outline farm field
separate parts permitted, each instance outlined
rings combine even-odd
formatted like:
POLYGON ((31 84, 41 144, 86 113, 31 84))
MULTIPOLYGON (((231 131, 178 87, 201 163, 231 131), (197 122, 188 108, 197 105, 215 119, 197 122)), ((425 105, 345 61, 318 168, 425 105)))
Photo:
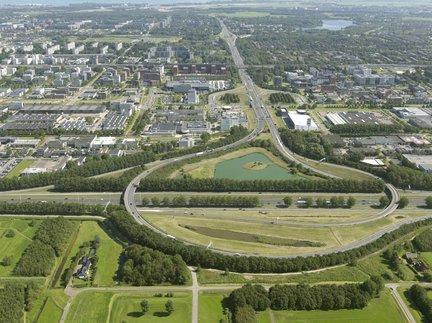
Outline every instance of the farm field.
MULTIPOLYGON (((107 233, 101 227, 98 222, 92 221, 83 221, 80 226, 78 235, 65 266, 65 270, 69 267, 73 257, 77 254, 79 247, 85 243, 93 240, 97 234, 100 239, 100 245, 97 251, 98 259, 98 268, 94 280, 94 285, 99 286, 110 286, 114 285, 115 281, 116 272, 118 268, 118 261, 123 248, 120 244, 111 239, 107 233)), ((77 279, 76 284, 82 284, 85 282, 77 279)))
POLYGON ((4 266, 0 265, 0 277, 5 277, 10 276, 16 264, 24 251, 31 242, 41 221, 35 220, 36 221, 20 219, 6 218, 4 219, 0 219, 0 261, 8 256, 12 257, 10 266, 4 266), (15 233, 14 237, 7 237, 8 232, 12 230, 15 233), (32 223, 33 226, 28 225, 32 223))
POLYGON ((164 297, 156 297, 151 294, 139 294, 135 293, 132 295, 124 294, 118 295, 114 295, 111 301, 112 306, 109 310, 111 311, 109 318, 109 322, 115 323, 120 322, 146 322, 150 323, 169 322, 189 323, 192 317, 191 306, 192 297, 190 293, 174 293, 174 297, 170 298, 164 297), (174 311, 170 316, 165 311, 165 304, 169 300, 173 301, 174 311), (144 299, 148 301, 149 307, 149 311, 144 315, 142 315, 140 303, 144 299))
POLYGON ((315 310, 311 311, 273 311, 274 317, 276 323, 290 322, 326 322, 330 323, 339 322, 365 322, 373 323, 377 322, 384 323, 403 323, 404 319, 390 293, 388 290, 384 290, 379 298, 372 299, 367 307, 363 309, 348 310, 326 311, 315 310))

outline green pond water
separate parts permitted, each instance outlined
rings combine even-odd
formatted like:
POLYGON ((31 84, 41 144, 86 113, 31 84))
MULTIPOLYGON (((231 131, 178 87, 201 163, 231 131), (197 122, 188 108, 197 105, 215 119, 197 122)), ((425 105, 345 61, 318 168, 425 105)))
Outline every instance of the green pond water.
POLYGON ((226 178, 240 180, 258 180, 260 179, 277 180, 302 179, 297 175, 293 175, 290 171, 274 163, 262 153, 253 153, 245 156, 221 162, 215 165, 215 178, 226 178), (262 165, 255 164, 255 169, 250 169, 254 163, 262 163, 262 165), (263 164, 267 167, 261 169, 263 164))

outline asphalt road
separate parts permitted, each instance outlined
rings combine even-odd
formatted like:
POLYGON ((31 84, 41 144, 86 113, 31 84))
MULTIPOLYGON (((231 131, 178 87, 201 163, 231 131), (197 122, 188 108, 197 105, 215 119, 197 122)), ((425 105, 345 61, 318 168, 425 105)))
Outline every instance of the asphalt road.
MULTIPOLYGON (((255 138, 258 134, 262 132, 265 124, 268 128, 278 149, 288 158, 303 166, 327 177, 334 178, 339 178, 334 175, 315 168, 299 160, 293 152, 283 145, 277 127, 273 122, 270 115, 257 91, 254 83, 244 68, 243 60, 235 44, 236 36, 230 33, 221 20, 219 20, 222 27, 221 37, 227 41, 235 63, 239 68, 239 74, 242 82, 245 87, 251 101, 251 105, 257 117, 257 128, 248 136, 232 144, 212 150, 213 152, 222 151, 227 149, 236 147, 255 138)), ((211 152, 205 151, 200 153, 187 155, 167 160, 162 161, 156 166, 149 170, 147 170, 133 179, 126 189, 123 196, 126 209, 134 218, 137 223, 144 225, 156 232, 168 237, 175 239, 172 235, 151 224, 141 217, 134 198, 135 193, 140 181, 154 171, 166 165, 185 160, 190 159, 198 155, 205 155, 211 152)), ((348 245, 322 251, 318 253, 305 253, 300 256, 320 255, 334 253, 352 249, 369 243, 377 239, 386 233, 397 229, 403 224, 419 221, 425 217, 410 219, 400 222, 354 243, 348 245)), ((392 198, 390 203, 386 209, 372 217, 355 221, 351 221, 348 225, 353 225, 373 221, 388 216, 397 209, 400 197, 398 192, 392 185, 386 184, 387 188, 392 198)), ((234 253, 213 249, 212 250, 226 254, 235 255, 239 255, 238 253, 234 253)), ((353 170, 365 174, 375 179, 376 177, 368 173, 357 170, 353 170)), ((332 164, 332 166, 352 170, 351 168, 332 164)), ((287 255, 282 258, 291 258, 296 257, 299 255, 287 255)), ((189 242, 178 239, 188 245, 192 245, 189 242)), ((332 223, 326 225, 331 226, 336 225, 332 223)), ((325 225, 320 222, 319 226, 325 225)), ((313 226, 309 222, 308 226, 313 226)))

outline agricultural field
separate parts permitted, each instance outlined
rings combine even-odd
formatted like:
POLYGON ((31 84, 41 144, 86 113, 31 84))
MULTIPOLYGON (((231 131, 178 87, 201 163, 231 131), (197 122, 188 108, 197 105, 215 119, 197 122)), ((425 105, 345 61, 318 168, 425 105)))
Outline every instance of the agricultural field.
POLYGON ((151 294, 140 294, 134 293, 134 295, 123 294, 114 296, 111 301, 109 322, 115 323, 120 322, 146 322, 150 323, 167 322, 174 322, 185 323, 190 322, 192 317, 191 306, 192 296, 188 293, 174 293, 174 297, 170 298, 164 297, 156 297, 151 294), (141 311, 140 302, 144 299, 148 301, 149 307, 149 311, 144 316, 141 311), (174 311, 170 316, 165 310, 165 304, 169 300, 173 301, 174 311))
POLYGON ((30 220, 9 218, 0 219, 0 262, 6 257, 11 257, 11 261, 9 266, 0 265, 0 277, 5 277, 10 276, 16 264, 24 251, 31 242, 41 221, 35 220, 30 220), (8 237, 10 231, 13 231, 14 235, 13 237, 8 237))
POLYGON ((363 309, 348 310, 326 311, 315 310, 311 311, 273 311, 274 318, 276 323, 289 322, 327 322, 331 323, 338 322, 365 322, 373 323, 377 322, 386 323, 403 323, 404 319, 389 291, 384 289, 379 298, 372 299, 367 307, 363 309))
MULTIPOLYGON (((94 240, 95 236, 99 236, 100 240, 100 245, 97 251, 97 254, 99 259, 96 273, 93 284, 96 286, 111 286, 115 284, 116 273, 118 268, 119 259, 123 249, 122 245, 112 239, 98 222, 92 221, 83 221, 80 226, 78 235, 69 255, 69 259, 66 263, 65 270, 69 267, 73 257, 77 254, 79 247, 88 242, 94 240)), ((77 279, 74 282, 75 285, 87 285, 87 282, 77 279)))

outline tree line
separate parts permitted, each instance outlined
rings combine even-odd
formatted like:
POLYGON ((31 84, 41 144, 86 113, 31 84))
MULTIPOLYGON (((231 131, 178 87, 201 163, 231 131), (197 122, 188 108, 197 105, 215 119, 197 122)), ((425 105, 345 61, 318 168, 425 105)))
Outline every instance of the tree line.
POLYGON ((307 310, 329 310, 352 309, 361 309, 367 306, 369 302, 372 298, 377 297, 384 287, 384 283, 380 277, 373 276, 361 284, 348 284, 338 285, 334 284, 328 285, 319 285, 311 286, 306 284, 290 285, 277 285, 270 287, 269 292, 262 285, 254 285, 248 284, 231 292, 224 302, 233 315, 234 322, 238 323, 245 322, 250 322, 243 319, 244 313, 250 311, 250 308, 257 312, 267 310, 269 307, 273 310, 294 310, 298 311, 307 310), (243 308, 246 311, 239 311, 243 308))
POLYGON ((74 162, 69 162, 64 170, 53 172, 39 174, 23 177, 4 178, 0 179, 0 191, 17 190, 28 188, 52 185, 59 183, 66 179, 73 177, 90 177, 130 167, 139 166, 155 160, 155 155, 151 152, 143 152, 140 153, 118 157, 111 157, 107 155, 96 156, 90 159, 83 165, 79 166, 74 162))
POLYGON ((74 229, 74 227, 71 222, 62 217, 44 219, 33 240, 24 252, 17 264, 14 270, 14 275, 21 276, 48 276, 55 264, 56 257, 59 257, 65 248, 74 229))
POLYGON ((425 319, 426 322, 432 322, 432 301, 428 296, 427 290, 421 286, 416 284, 409 289, 409 294, 411 297, 411 299, 414 304, 420 311, 423 315, 425 319))
POLYGON ((58 192, 123 192, 132 180, 134 178, 145 170, 145 166, 139 166, 132 169, 125 171, 122 176, 116 177, 103 177, 93 178, 73 177, 67 178, 55 184, 53 191, 58 192))
POLYGON ((142 200, 142 206, 148 206, 150 205, 160 207, 158 206, 169 207, 256 207, 260 205, 260 201, 258 197, 254 196, 229 196, 225 195, 201 196, 192 196, 189 198, 180 195, 172 198, 166 197, 162 198, 154 197, 150 199, 145 196, 142 200))
POLYGON ((140 182, 139 191, 187 191, 210 192, 225 192, 229 191, 238 192, 242 191, 251 192, 312 192, 355 193, 379 193, 383 191, 385 187, 384 183, 380 180, 369 180, 363 181, 347 179, 308 180, 304 179, 294 180, 239 180, 216 178, 201 179, 193 178, 178 178, 174 179, 162 178, 146 178, 140 182))
MULTIPOLYGON (((386 134, 398 133, 402 133, 406 130, 402 125, 398 124, 338 124, 330 127, 330 131, 333 133, 340 134, 363 135, 386 134)), ((410 132, 413 129, 409 128, 410 132)))
POLYGON ((29 282, 25 283, 21 282, 6 282, 0 290, 0 323, 18 323, 23 322, 24 310, 28 312, 32 309, 34 301, 37 299, 40 291, 40 286, 33 282, 29 282))
POLYGON ((138 286, 157 285, 168 283, 179 285, 183 285, 189 280, 189 272, 185 263, 179 255, 169 256, 159 251, 150 249, 142 246, 134 244, 126 248, 124 252, 124 263, 121 276, 123 281, 130 284, 138 286))
POLYGON ((375 240, 363 246, 343 252, 339 252, 326 255, 290 258, 271 258, 263 257, 231 256, 214 252, 203 247, 187 245, 179 241, 159 234, 144 226, 138 225, 129 213, 125 211, 117 211, 109 213, 109 219, 120 232, 132 242, 171 255, 180 255, 188 265, 200 266, 204 267, 237 272, 276 273, 295 272, 318 269, 348 263, 380 250, 385 247, 390 243, 422 227, 432 225, 432 220, 429 219, 413 223, 403 225, 398 229, 386 234, 375 240))
MULTIPOLYGON (((0 214, 18 214, 41 215, 103 215, 105 207, 104 205, 96 204, 86 204, 69 202, 67 203, 62 203, 49 201, 45 202, 39 201, 25 201, 18 203, 4 201, 0 201, 0 214)), ((111 205, 110 211, 113 207, 111 205)))

